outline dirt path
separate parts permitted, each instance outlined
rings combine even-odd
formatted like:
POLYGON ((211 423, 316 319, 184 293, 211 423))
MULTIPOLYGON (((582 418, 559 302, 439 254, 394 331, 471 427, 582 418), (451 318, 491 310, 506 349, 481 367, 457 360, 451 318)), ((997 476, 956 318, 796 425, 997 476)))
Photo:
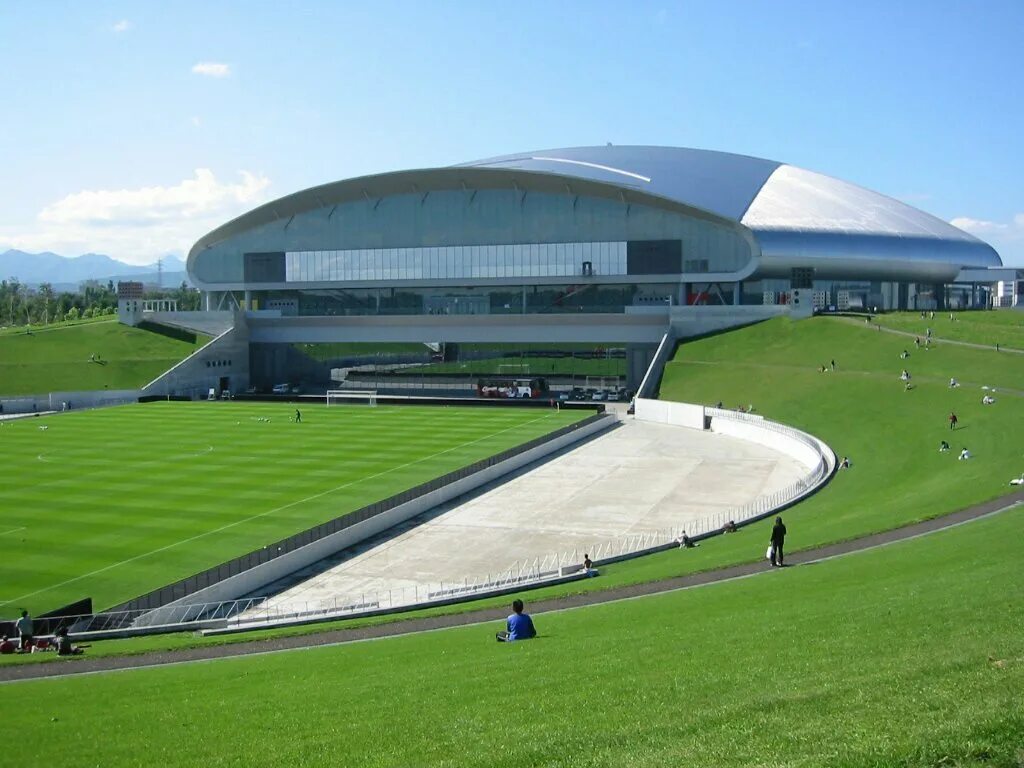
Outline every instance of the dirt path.
MULTIPOLYGON (((991 351, 997 351, 1015 354, 1024 354, 1024 350, 1002 346, 997 349, 995 346, 932 336, 932 344, 946 344, 991 351)), ((841 318, 846 322, 861 328, 874 330, 910 338, 923 338, 923 334, 891 328, 875 323, 866 323, 850 318, 841 318)))
MULTIPOLYGON (((506 607, 477 610, 459 614, 410 619, 373 626, 327 630, 319 634, 267 639, 127 656, 69 659, 37 664, 0 666, 0 683, 183 663, 338 644, 488 622, 500 622, 508 614, 506 607)), ((787 556, 787 567, 797 567, 833 557, 867 550, 941 530, 1024 504, 1024 489, 1010 495, 930 520, 844 542, 810 549, 787 556)), ((548 612, 679 590, 771 571, 767 562, 759 561, 652 582, 533 602, 529 606, 531 614, 540 615, 548 612)))

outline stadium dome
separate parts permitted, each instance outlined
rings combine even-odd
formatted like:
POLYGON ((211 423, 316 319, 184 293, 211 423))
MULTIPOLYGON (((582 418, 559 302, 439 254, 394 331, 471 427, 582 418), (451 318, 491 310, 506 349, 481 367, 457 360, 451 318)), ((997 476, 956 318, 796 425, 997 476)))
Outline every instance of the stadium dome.
POLYGON ((935 284, 951 281, 962 269, 1001 266, 1000 258, 988 244, 923 211, 845 181, 776 161, 707 150, 645 146, 605 146, 556 149, 501 156, 448 167, 392 172, 344 180, 294 193, 259 207, 200 238, 187 257, 192 281, 205 290, 310 288, 315 286, 408 285, 448 280, 460 285, 488 285, 510 281, 536 285, 580 275, 622 283, 712 281, 735 283, 789 277, 801 271, 815 280, 853 280, 935 284))

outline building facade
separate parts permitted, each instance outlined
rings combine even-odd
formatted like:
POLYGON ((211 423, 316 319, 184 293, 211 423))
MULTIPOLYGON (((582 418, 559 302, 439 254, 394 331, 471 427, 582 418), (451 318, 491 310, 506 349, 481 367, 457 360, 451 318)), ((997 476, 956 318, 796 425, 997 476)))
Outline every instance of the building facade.
POLYGON ((650 306, 788 303, 796 290, 813 294, 815 302, 837 307, 944 308, 947 284, 962 270, 1002 266, 993 248, 945 222, 895 200, 830 177, 768 160, 693 149, 610 146, 553 150, 494 158, 452 167, 396 172, 336 182, 290 195, 260 207, 202 237, 189 254, 187 269, 213 309, 231 304, 293 316, 622 313, 650 306))

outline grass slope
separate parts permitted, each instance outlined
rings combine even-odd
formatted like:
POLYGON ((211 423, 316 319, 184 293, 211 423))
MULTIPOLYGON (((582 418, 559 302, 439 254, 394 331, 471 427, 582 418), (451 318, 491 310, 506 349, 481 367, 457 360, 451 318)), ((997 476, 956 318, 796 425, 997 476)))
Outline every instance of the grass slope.
POLYGON ((283 765, 648 766, 842 765, 847 766, 1017 766, 1024 755, 1024 642, 1018 628, 1024 590, 1017 545, 1024 532, 1024 510, 1017 510, 961 527, 855 556, 682 592, 537 617, 539 640, 503 647, 492 640, 493 626, 472 627, 347 646, 124 673, 20 683, 12 691, 18 700, 49 703, 9 708, 4 722, 40 763, 247 766, 272 758, 283 765))
MULTIPOLYGON (((1007 493, 1007 479, 1024 471, 1024 452, 1014 437, 1024 428, 1024 400, 998 391, 995 406, 981 406, 981 382, 1015 385, 1024 380, 1024 357, 948 345, 913 353, 909 361, 898 358, 905 344, 901 338, 838 319, 819 318, 795 323, 781 319, 682 345, 666 371, 662 396, 711 404, 722 398, 728 406, 753 402, 761 413, 796 424, 826 439, 841 454, 851 455, 855 469, 840 473, 822 492, 785 513, 789 529, 788 548, 794 551, 854 537, 939 515, 1007 493), (977 457, 967 463, 936 450, 943 437, 956 447, 967 444, 977 457), (950 408, 956 408, 964 428, 951 437, 945 419, 950 408), (911 370, 918 388, 905 393, 897 375, 903 366, 911 370), (833 358, 840 364, 837 373, 818 374, 817 367, 833 358), (951 392, 947 387, 949 375, 957 375, 965 385, 951 392)), ((601 578, 533 591, 530 595, 538 598, 644 582, 761 559, 768 536, 769 520, 707 542, 696 550, 672 551, 602 567, 601 578)), ((253 637, 312 633, 334 625, 320 625, 225 638, 202 638, 188 634, 110 641, 94 646, 93 654, 113 655, 159 649, 235 642, 253 637)), ((407 614, 453 613, 505 601, 487 600, 407 614)), ((389 617, 340 623, 348 625, 402 620, 389 617)), ((17 657, 15 663, 34 663, 52 656, 17 657)))
POLYGON ((1015 436, 1024 430, 1024 400, 1019 392, 996 392, 996 405, 982 406, 982 385, 1019 388, 1024 380, 1024 357, 949 345, 914 352, 907 361, 898 357, 907 344, 900 338, 833 318, 796 322, 779 318, 732 333, 681 345, 673 361, 666 366, 661 397, 701 403, 723 401, 727 407, 750 403, 763 415, 802 428, 826 440, 840 456, 850 455, 854 469, 841 472, 825 490, 787 513, 791 530, 801 531, 800 545, 838 540, 922 519, 991 499, 1010 491, 1006 481, 1024 471, 1024 455, 1015 436), (904 367, 912 373, 914 388, 906 392, 898 375, 904 367), (951 433, 946 418, 951 411, 957 412, 961 427, 951 433), (838 371, 819 374, 817 367, 836 359, 838 371), (966 445, 976 457, 958 462, 957 453, 966 445), (963 386, 952 390, 947 387, 950 376, 957 376, 963 386), (942 454, 937 449, 944 438, 953 450, 942 454))
POLYGON ((873 317, 873 321, 885 327, 917 335, 924 341, 928 327, 932 330, 933 339, 946 339, 993 346, 998 343, 1001 347, 1024 350, 1024 312, 1007 309, 995 311, 936 312, 934 318, 921 318, 920 312, 903 312, 883 314, 873 317))
POLYGON ((0 492, 0 616, 24 605, 35 613, 90 595, 98 608, 112 605, 499 452, 587 416, 589 412, 540 409, 376 407, 304 407, 302 424, 290 423, 294 406, 253 403, 153 403, 10 422, 0 426, 0 463, 6 476, 0 492))
POLYGON ((209 337, 200 337, 195 345, 120 324, 115 320, 35 329, 31 335, 22 332, 0 334, 0 395, 42 394, 58 391, 117 389, 137 388, 147 383, 206 343, 209 337), (103 364, 88 362, 93 354, 100 356, 103 364))

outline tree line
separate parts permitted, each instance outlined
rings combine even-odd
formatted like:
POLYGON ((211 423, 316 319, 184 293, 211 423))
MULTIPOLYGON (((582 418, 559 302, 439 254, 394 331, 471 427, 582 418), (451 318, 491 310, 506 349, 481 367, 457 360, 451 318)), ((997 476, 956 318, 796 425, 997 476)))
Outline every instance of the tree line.
MULTIPOLYGON (((51 283, 42 283, 34 287, 21 283, 16 277, 0 281, 0 324, 9 326, 41 325, 117 314, 117 295, 115 283, 111 279, 104 284, 96 280, 84 281, 75 292, 66 291, 56 292, 51 283)), ((148 285, 144 294, 144 299, 175 299, 180 311, 196 310, 200 308, 200 292, 183 282, 176 288, 159 288, 148 285)))

